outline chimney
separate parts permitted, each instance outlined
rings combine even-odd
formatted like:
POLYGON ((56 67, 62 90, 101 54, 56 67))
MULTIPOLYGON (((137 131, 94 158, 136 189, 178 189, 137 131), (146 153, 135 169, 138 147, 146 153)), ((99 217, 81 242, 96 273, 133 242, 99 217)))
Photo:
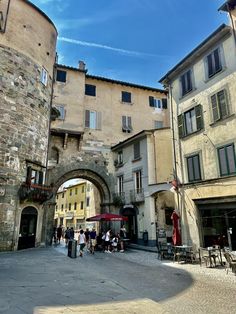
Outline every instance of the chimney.
POLYGON ((78 65, 79 69, 80 70, 85 71, 85 63, 84 62, 80 60, 78 65))

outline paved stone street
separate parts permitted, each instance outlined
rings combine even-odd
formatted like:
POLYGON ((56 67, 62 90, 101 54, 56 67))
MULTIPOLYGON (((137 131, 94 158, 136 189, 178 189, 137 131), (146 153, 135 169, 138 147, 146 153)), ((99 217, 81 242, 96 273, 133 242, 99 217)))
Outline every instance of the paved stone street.
POLYGON ((207 269, 198 265, 179 264, 168 261, 159 261, 155 253, 133 250, 129 250, 124 253, 116 253, 108 254, 99 252, 94 255, 87 254, 82 258, 71 259, 66 256, 67 252, 63 245, 57 248, 37 249, 7 253, 0 253, 0 312, 6 314, 41 313, 39 314, 58 313, 235 313, 236 277, 231 272, 227 275, 224 269, 207 269))

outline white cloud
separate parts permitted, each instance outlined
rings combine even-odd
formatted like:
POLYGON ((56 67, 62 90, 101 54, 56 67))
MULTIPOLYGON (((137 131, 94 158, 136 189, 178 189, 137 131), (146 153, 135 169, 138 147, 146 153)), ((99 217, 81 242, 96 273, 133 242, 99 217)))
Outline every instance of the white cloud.
POLYGON ((63 37, 58 37, 58 40, 61 41, 65 42, 82 46, 92 47, 97 48, 109 50, 123 54, 129 55, 131 56, 142 57, 146 56, 153 57, 165 57, 163 56, 152 54, 141 52, 129 50, 124 49, 120 48, 113 47, 101 44, 100 44, 89 42, 74 39, 63 37))

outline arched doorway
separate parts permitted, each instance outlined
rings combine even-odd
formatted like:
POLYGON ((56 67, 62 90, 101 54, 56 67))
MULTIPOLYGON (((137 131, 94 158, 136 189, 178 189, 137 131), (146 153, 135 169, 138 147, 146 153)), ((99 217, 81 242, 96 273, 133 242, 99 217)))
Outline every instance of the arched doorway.
POLYGON ((30 248, 35 247, 36 231, 38 213, 36 209, 37 208, 31 207, 33 206, 29 206, 27 207, 26 207, 22 210, 20 227, 19 236, 18 246, 18 250, 30 248))
POLYGON ((127 232, 127 237, 132 241, 130 242, 136 243, 137 241, 138 234, 137 219, 137 213, 138 209, 133 205, 128 205, 130 206, 125 206, 120 210, 120 214, 124 216, 128 217, 128 221, 123 224, 125 225, 127 232))

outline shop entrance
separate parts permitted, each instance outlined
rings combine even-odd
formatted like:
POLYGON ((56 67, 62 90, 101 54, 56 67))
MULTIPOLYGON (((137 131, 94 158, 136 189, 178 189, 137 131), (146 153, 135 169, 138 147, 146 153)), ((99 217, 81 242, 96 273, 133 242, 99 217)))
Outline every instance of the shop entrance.
POLYGON ((136 243, 137 241, 137 220, 136 209, 131 207, 126 207, 121 209, 121 215, 128 217, 128 221, 124 222, 125 227, 127 232, 127 237, 132 241, 130 242, 136 243))
POLYGON ((203 246, 208 247, 216 244, 222 247, 226 246, 227 247, 231 246, 233 250, 236 250, 236 202, 232 202, 232 200, 226 198, 225 200, 219 199, 213 201, 215 202, 206 202, 199 200, 197 205, 198 207, 201 219, 201 229, 203 246))
POLYGON ((34 207, 30 206, 25 208, 24 208, 21 215, 21 219, 19 237, 18 246, 18 250, 30 248, 35 247, 36 231, 37 222, 37 218, 38 214, 36 209, 34 207))

